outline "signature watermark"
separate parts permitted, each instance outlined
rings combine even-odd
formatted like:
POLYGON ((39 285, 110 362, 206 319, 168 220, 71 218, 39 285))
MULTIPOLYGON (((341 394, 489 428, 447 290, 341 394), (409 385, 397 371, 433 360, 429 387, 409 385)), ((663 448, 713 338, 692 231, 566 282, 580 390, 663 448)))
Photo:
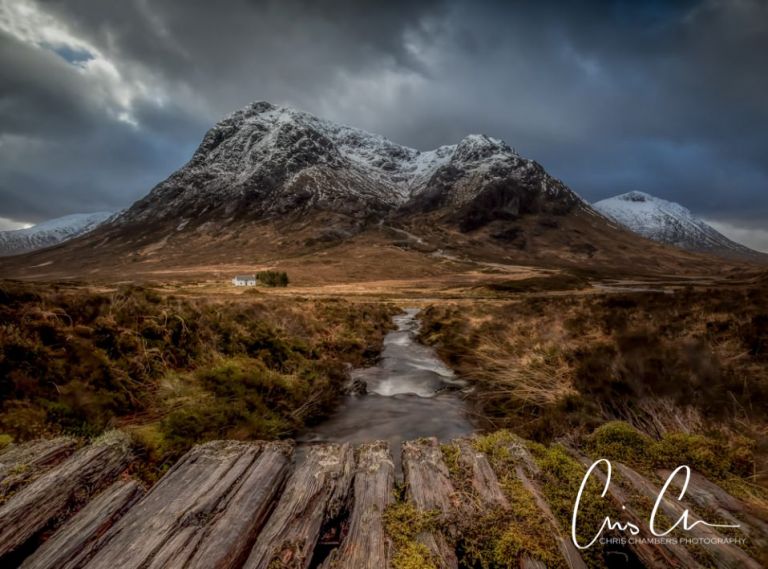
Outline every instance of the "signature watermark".
MULTIPOLYGON (((671 485, 678 475, 682 474, 684 478, 676 498, 678 502, 682 501, 690 484, 691 470, 687 465, 681 465, 670 474, 658 495, 647 521, 647 532, 641 532, 641 528, 638 524, 616 520, 606 516, 596 533, 588 543, 582 543, 577 536, 579 532, 578 527, 579 510, 585 489, 594 471, 603 464, 606 468, 605 480, 600 496, 604 499, 610 488, 612 473, 612 463, 606 459, 599 459, 590 466, 581 483, 575 502, 571 520, 571 539, 578 549, 588 549, 596 543, 614 543, 627 544, 638 543, 708 545, 729 543, 742 545, 746 540, 742 538, 725 537, 718 535, 695 535, 683 537, 669 536, 677 528, 687 532, 700 525, 712 528, 739 528, 739 524, 716 524, 701 520, 692 520, 688 509, 684 509, 678 519, 667 528, 660 527, 657 518, 663 502, 667 497, 671 485), (602 537, 605 531, 619 532, 624 535, 617 537, 602 537)), ((625 505, 621 508, 626 509, 625 505)))

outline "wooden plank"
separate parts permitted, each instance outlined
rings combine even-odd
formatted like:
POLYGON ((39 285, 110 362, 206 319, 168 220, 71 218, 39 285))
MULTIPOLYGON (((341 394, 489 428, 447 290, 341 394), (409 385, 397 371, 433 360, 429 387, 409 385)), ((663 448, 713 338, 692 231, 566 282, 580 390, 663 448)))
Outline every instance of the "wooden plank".
POLYGON ((311 447, 290 480, 266 526, 259 536, 243 569, 275 569, 280 568, 303 569, 308 568, 323 525, 337 517, 346 502, 354 471, 354 456, 350 445, 326 444, 311 447))
POLYGON ((525 489, 532 495, 539 509, 542 513, 552 529, 553 536, 567 566, 571 569, 586 569, 586 566, 578 550, 571 541, 570 537, 565 536, 569 534, 561 526, 545 499, 541 490, 536 482, 526 474, 525 469, 521 466, 515 467, 515 473, 525 489))
POLYGON ((14 550, 58 519, 63 517, 80 501, 114 481, 129 463, 131 456, 128 437, 119 433, 109 433, 95 443, 78 451, 62 463, 19 491, 0 508, 0 558, 14 550))
MULTIPOLYGON (((760 547, 768 549, 768 523, 759 517, 762 513, 764 517, 766 512, 760 512, 751 506, 729 494, 719 486, 707 479, 698 472, 692 471, 690 482, 687 488, 685 498, 686 502, 715 513, 721 517, 724 523, 740 525, 742 530, 760 547)), ((681 487, 683 476, 679 474, 673 481, 671 487, 678 491, 681 487)), ((672 471, 667 470, 659 470, 657 473, 662 480, 667 480, 672 471)))
POLYGON ((383 520, 384 509, 394 502, 394 465, 388 444, 382 440, 373 443, 361 445, 359 449, 353 485, 354 502, 350 519, 349 527, 340 547, 332 552, 322 565, 323 569, 386 569, 390 566, 391 556, 391 543, 385 534, 383 520))
POLYGON ((546 564, 539 560, 534 559, 530 557, 524 557, 520 559, 520 569, 546 569, 546 564))
MULTIPOLYGON (((443 460, 441 449, 437 439, 435 437, 408 441, 403 444, 403 462, 407 497, 420 512, 439 512, 438 520, 447 524, 460 506, 457 494, 451 482, 448 470, 443 460)), ((457 569, 458 562, 454 548, 445 534, 441 531, 423 532, 416 539, 426 546, 440 569, 457 569)))
MULTIPOLYGON (((462 494, 462 521, 474 524, 483 523, 483 515, 496 510, 508 510, 511 506, 485 454, 475 449, 470 439, 458 439, 451 442, 458 450, 458 459, 471 489, 471 495, 462 494)), ((521 569, 546 569, 546 565, 541 561, 535 559, 524 553, 519 560, 521 569)))
POLYGON ((0 455, 0 501, 4 501, 11 494, 28 482, 39 476, 72 454, 77 446, 77 442, 74 438, 66 437, 61 437, 48 440, 43 439, 32 441, 18 445, 12 445, 0 455))
MULTIPOLYGON (((639 528, 638 540, 634 540, 629 545, 638 557, 648 569, 663 569, 669 567, 693 568, 701 566, 684 546, 674 543, 654 543, 655 536, 648 530, 647 517, 643 519, 635 512, 630 509, 623 509, 622 521, 629 521, 639 528)), ((611 479, 607 495, 615 506, 620 509, 631 503, 631 498, 621 486, 611 479)), ((592 472, 603 488, 608 482, 606 474, 601 468, 597 468, 592 472)), ((569 449, 572 455, 587 469, 592 465, 593 461, 569 449)))
MULTIPOLYGON (((741 568, 746 569, 759 569, 763 566, 739 548, 729 543, 718 543, 705 549, 718 568, 727 569, 741 568)), ((621 475, 623 480, 627 481, 632 487, 647 499, 654 503, 658 496, 662 486, 657 487, 634 470, 620 463, 615 463, 614 466, 621 475)), ((683 513, 685 509, 679 502, 667 499, 661 501, 660 510, 673 522, 678 520, 683 513)), ((723 539, 722 535, 713 528, 703 524, 698 524, 687 532, 691 537, 705 539, 723 539)), ((690 521, 701 520, 700 516, 692 516, 690 521)))
POLYGON ((271 443, 266 445, 262 453, 240 483, 228 503, 210 523, 189 561, 183 565, 184 569, 232 569, 241 567, 246 559, 278 498, 290 468, 290 457, 293 451, 293 446, 286 443, 271 443))
POLYGON ((144 493, 142 485, 134 480, 126 479, 115 483, 95 498, 47 540, 21 565, 22 569, 75 569, 83 565, 95 552, 98 547, 99 539, 144 493))
POLYGON ((86 567, 104 569, 170 567, 185 567, 192 563, 198 548, 210 548, 215 542, 230 550, 218 552, 206 567, 216 567, 215 563, 227 564, 232 551, 245 547, 246 554, 253 542, 243 545, 241 540, 249 541, 254 527, 265 514, 262 510, 247 512, 243 509, 257 507, 261 500, 269 500, 280 486, 292 447, 288 444, 227 441, 215 441, 194 447, 166 474, 150 492, 119 521, 105 537, 105 544, 86 567), (231 522, 232 534, 227 542, 220 534, 222 526, 231 522), (260 462, 263 448, 267 458, 260 462), (250 490, 255 496, 244 496, 250 490), (230 505, 234 508, 227 514, 230 505))
MULTIPOLYGON (((563 562, 571 569, 586 569, 586 565, 583 560, 579 551, 572 542, 568 531, 563 528, 547 502, 536 478, 541 475, 541 471, 526 447, 521 444, 512 444, 507 448, 511 455, 517 458, 517 464, 514 470, 515 475, 521 483, 523 487, 533 498, 543 517, 551 528, 553 538, 562 556, 563 562)), ((537 563, 531 560, 525 560, 534 563, 537 563)), ((512 508, 516 507, 512 504, 512 508)))
POLYGON ((247 476, 250 470, 260 458, 263 445, 252 449, 241 447, 245 451, 233 461, 230 467, 210 479, 212 483, 206 492, 186 504, 186 509, 178 525, 172 526, 165 541, 151 552, 145 567, 170 569, 174 567, 185 567, 203 535, 205 528, 227 502, 229 497, 236 491, 236 486, 241 479, 247 476))
POLYGON ((509 509, 509 503, 485 454, 476 450, 469 439, 461 439, 452 442, 459 450, 459 461, 469 475, 469 482, 477 502, 473 504, 467 504, 465 508, 476 509, 482 512, 495 509, 509 509))

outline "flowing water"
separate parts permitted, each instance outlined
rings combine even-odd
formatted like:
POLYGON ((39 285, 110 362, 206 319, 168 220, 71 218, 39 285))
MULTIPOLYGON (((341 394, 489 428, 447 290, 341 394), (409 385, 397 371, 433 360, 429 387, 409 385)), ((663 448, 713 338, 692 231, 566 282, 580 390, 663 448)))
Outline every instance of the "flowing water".
POLYGON ((359 443, 377 440, 387 440, 397 463, 401 443, 406 440, 433 435, 442 441, 468 434, 474 430, 468 419, 461 391, 466 385, 440 361, 433 349, 419 343, 416 339, 419 323, 417 319, 418 309, 408 309, 393 319, 398 329, 386 334, 381 358, 377 366, 352 370, 352 381, 361 380, 367 384, 367 395, 348 395, 331 416, 308 431, 299 439, 299 443, 320 442, 344 442, 359 443))

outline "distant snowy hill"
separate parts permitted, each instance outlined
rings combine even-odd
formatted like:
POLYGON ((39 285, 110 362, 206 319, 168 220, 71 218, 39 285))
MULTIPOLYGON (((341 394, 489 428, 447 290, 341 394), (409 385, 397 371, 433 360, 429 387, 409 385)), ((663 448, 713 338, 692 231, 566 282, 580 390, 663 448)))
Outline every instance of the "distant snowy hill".
POLYGON ((692 251, 713 253, 730 257, 745 257, 760 256, 761 254, 731 240, 694 215, 686 208, 679 204, 660 199, 643 192, 634 191, 593 203, 593 208, 605 216, 633 232, 655 241, 675 246, 692 251))
POLYGON ((113 216, 114 212, 98 212, 85 214, 73 214, 43 222, 29 228, 7 231, 0 231, 0 256, 13 255, 49 247, 91 231, 113 216))

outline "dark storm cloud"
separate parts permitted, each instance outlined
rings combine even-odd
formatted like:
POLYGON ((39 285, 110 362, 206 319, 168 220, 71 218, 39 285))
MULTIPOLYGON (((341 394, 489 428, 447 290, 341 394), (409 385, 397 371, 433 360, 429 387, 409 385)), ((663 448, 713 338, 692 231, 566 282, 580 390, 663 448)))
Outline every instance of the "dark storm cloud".
POLYGON ((52 0, 26 3, 51 25, 27 28, 7 16, 0 56, 0 217, 30 220, 77 211, 126 205, 184 162, 208 126, 231 111, 259 98, 289 105, 383 134, 398 142, 422 148, 452 143, 471 132, 483 132, 503 138, 522 153, 537 160, 590 201, 637 188, 681 203, 698 213, 739 227, 762 228, 768 218, 768 56, 768 2, 760 0, 505 2, 433 1, 429 2, 277 1, 234 0, 223 2, 52 0), (59 27, 67 33, 36 38, 34 30, 59 27))

